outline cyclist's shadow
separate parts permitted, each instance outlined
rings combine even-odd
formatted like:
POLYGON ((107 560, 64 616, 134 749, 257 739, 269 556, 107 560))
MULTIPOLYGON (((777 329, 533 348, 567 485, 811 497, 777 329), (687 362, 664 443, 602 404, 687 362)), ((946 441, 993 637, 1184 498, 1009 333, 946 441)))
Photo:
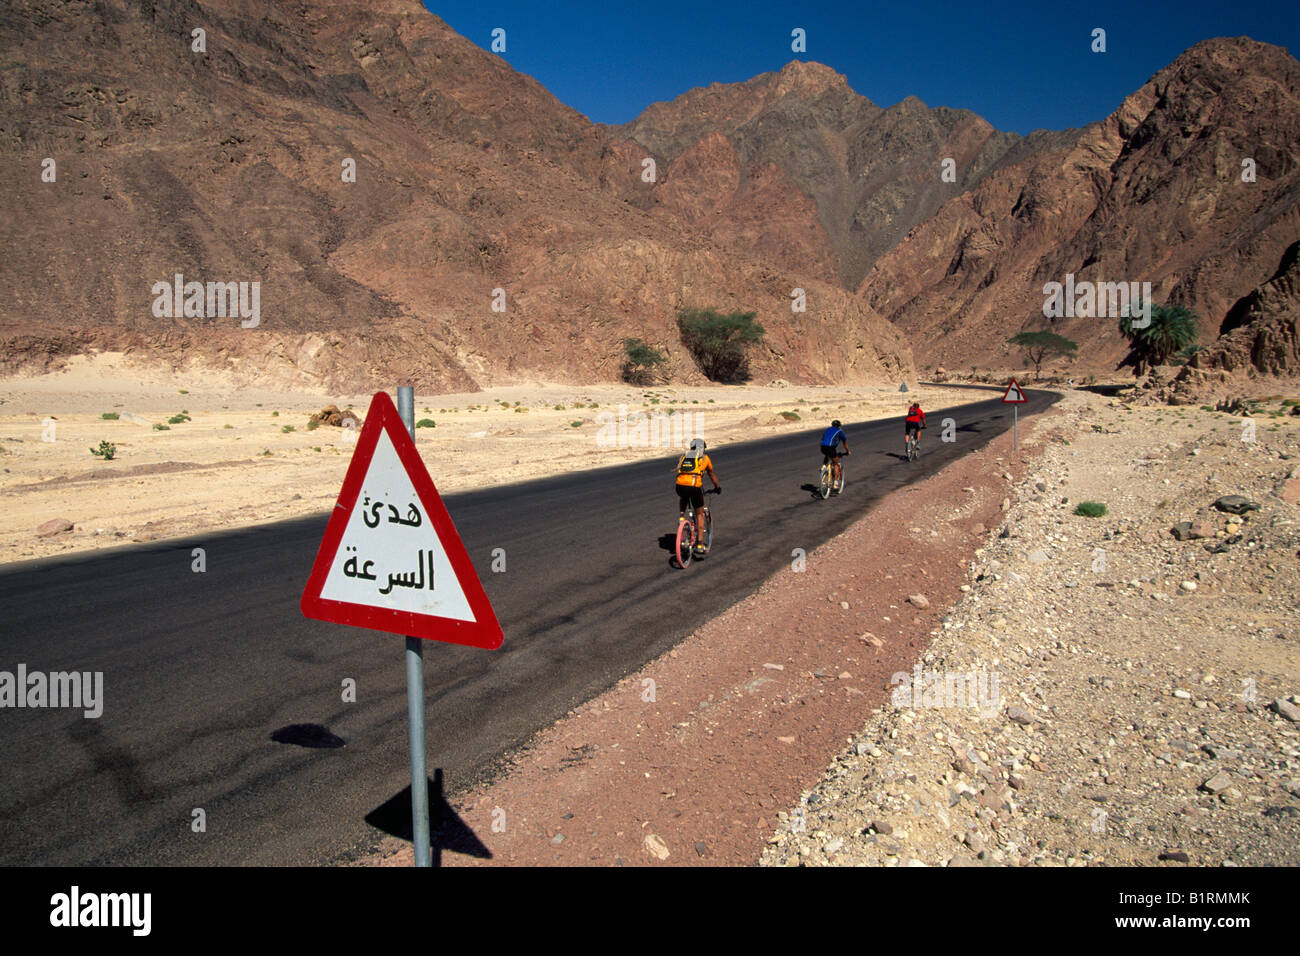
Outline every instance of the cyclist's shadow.
POLYGON ((800 486, 801 490, 804 490, 808 492, 812 498, 820 500, 821 498, 820 490, 818 486, 810 483, 807 483, 800 486))

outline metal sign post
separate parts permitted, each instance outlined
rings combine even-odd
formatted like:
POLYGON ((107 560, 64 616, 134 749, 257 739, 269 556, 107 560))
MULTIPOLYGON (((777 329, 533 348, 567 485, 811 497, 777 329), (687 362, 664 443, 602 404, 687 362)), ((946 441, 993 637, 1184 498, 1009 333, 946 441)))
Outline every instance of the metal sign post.
MULTIPOLYGON (((425 712, 422 641, 408 635, 405 639, 405 655, 408 711, 414 863, 416 867, 431 867, 430 829, 426 761, 425 712)), ((414 417, 413 386, 400 386, 397 391, 399 415, 414 441, 414 417)))
POLYGON ((1028 402, 1024 392, 1016 380, 1012 378, 1002 399, 1003 403, 1013 404, 1013 452, 1018 451, 1018 404, 1028 402))

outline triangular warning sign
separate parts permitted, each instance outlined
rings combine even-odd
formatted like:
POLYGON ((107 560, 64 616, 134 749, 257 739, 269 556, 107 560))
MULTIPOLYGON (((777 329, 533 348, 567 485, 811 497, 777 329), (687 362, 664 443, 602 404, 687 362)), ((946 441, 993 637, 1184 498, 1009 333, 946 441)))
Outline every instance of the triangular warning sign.
POLYGON ((392 632, 420 638, 492 649, 501 646, 503 633, 464 546, 398 412, 387 392, 375 394, 300 603, 303 614, 310 618, 392 632))
POLYGON ((1026 403, 1027 399, 1022 389, 1014 378, 1012 378, 1002 399, 1002 403, 1026 403))

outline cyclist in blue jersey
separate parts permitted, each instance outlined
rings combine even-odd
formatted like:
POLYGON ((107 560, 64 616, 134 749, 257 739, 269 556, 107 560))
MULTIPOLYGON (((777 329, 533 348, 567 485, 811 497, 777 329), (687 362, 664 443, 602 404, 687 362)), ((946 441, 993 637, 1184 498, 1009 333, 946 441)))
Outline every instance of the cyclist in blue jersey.
POLYGON ((838 450, 839 445, 843 445, 843 454, 849 454, 846 436, 839 420, 834 420, 821 436, 820 449, 823 456, 823 464, 832 463, 834 490, 838 492, 842 479, 840 460, 841 454, 838 450))

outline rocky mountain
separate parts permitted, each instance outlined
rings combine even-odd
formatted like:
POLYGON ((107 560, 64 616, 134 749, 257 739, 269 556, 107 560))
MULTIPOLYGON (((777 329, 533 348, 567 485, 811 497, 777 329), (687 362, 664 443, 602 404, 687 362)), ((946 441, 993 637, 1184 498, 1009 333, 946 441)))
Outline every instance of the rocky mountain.
MULTIPOLYGON (((45 366, 74 351, 123 348, 180 365, 193 360, 236 369, 247 377, 322 383, 340 392, 406 380, 427 391, 538 379, 574 382, 618 378, 624 337, 637 335, 667 350, 676 379, 700 380, 673 327, 680 306, 755 310, 768 330, 767 343, 750 361, 755 377, 805 381, 895 381, 911 372, 910 352, 897 331, 841 286, 802 273, 623 200, 640 178, 620 178, 608 136, 504 61, 459 36, 414 0, 298 0, 269 6, 253 0, 168 0, 164 2, 19 0, 0 8, 0 148, 11 172, 0 186, 0 363, 6 369, 45 366), (805 287, 813 304, 805 315, 791 313, 790 289, 805 287)), ((758 193, 790 192, 775 179, 758 193)))
MULTIPOLYGON (((43 367, 81 349, 124 348, 179 364, 197 360, 276 380, 289 377, 346 391, 402 379, 429 391, 537 379, 575 382, 618 378, 624 337, 639 336, 666 350, 674 379, 701 379, 673 324, 682 306, 755 310, 769 335, 750 363, 756 378, 814 382, 895 382, 920 364, 960 370, 1020 365, 1004 341, 1018 330, 1042 328, 1047 283, 1150 282, 1154 301, 1186 304, 1202 317, 1202 367, 1238 362, 1243 348, 1271 370, 1293 373, 1282 281, 1300 225, 1300 64, 1283 49, 1241 38, 1204 41, 1159 72, 1106 119, 1081 130, 1006 135, 968 111, 929 108, 912 97, 884 110, 858 94, 832 68, 800 61, 740 84, 716 84, 652 106, 626 127, 598 127, 412 0, 294 0, 269 8, 254 0, 17 0, 0 9, 0 149, 12 174, 0 182, 0 368, 43 367), (807 292, 808 312, 791 311, 793 290, 807 292)), ((1114 319, 1065 314, 1050 325, 1082 345, 1078 371, 1112 372, 1127 351, 1114 319)))
MULTIPOLYGON (((1017 364, 1004 341, 1017 331, 1050 327, 1082 345, 1078 369, 1111 372, 1128 351, 1113 317, 1064 316, 1050 323, 1044 315, 1044 286, 1050 282, 1150 282, 1155 304, 1185 304, 1201 317, 1201 344, 1208 346, 1249 311, 1258 318, 1276 305, 1276 295, 1243 302, 1273 277, 1300 234, 1300 64, 1282 48, 1239 38, 1206 40, 1189 50, 1136 91, 1107 119, 1079 131, 1070 142, 1051 144, 1001 165, 970 190, 951 200, 880 259, 859 288, 866 302, 904 330, 923 363, 963 369, 1017 364)), ((1297 372, 1293 359, 1272 367, 1297 372)))
POLYGON ((655 103, 632 123, 608 129, 620 161, 640 163, 647 156, 656 160, 657 184, 631 201, 701 229, 731 248, 755 252, 802 273, 855 288, 878 258, 948 201, 979 182, 1023 140, 1015 134, 998 132, 972 111, 928 107, 914 96, 884 110, 851 89, 844 76, 816 62, 793 61, 779 72, 762 74, 746 82, 694 89, 667 103, 655 103), (944 179, 943 160, 953 159, 951 182, 944 179))

